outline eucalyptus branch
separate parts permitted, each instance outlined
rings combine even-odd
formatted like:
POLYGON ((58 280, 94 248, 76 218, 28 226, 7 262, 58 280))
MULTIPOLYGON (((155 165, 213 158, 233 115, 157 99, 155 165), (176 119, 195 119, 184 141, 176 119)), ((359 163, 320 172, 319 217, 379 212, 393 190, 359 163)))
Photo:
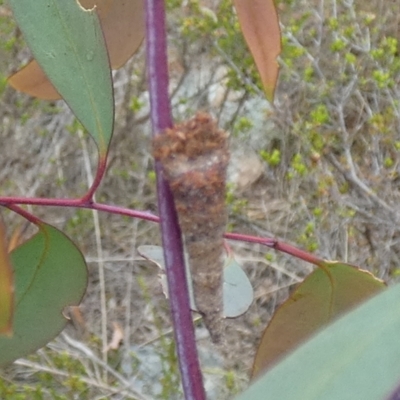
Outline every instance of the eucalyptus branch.
MULTIPOLYGON (((25 211, 16 205, 31 205, 48 206, 63 207, 82 208, 110 213, 110 214, 121 215, 133 218, 137 218, 151 222, 160 223, 160 217, 149 212, 134 210, 120 206, 105 204, 94 202, 85 202, 79 199, 34 198, 12 197, 0 197, 0 205, 4 206, 17 212, 22 215, 25 211)), ((321 259, 313 254, 298 248, 276 238, 264 236, 256 236, 237 233, 227 233, 223 236, 229 240, 260 244, 276 250, 293 256, 304 261, 317 265, 321 262, 321 259)), ((31 214, 31 218, 34 218, 31 214)))

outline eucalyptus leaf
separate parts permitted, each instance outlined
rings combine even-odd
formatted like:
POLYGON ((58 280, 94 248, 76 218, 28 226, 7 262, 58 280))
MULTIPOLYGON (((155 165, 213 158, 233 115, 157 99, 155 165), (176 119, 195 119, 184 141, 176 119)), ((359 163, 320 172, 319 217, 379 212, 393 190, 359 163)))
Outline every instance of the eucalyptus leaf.
POLYGON ((10 253, 10 257, 14 272, 15 286, 15 305, 13 327, 13 335, 9 337, 0 337, 0 366, 7 364, 40 348, 52 339, 65 327, 67 321, 63 314, 64 307, 79 304, 85 292, 87 284, 87 270, 84 258, 79 250, 69 238, 60 231, 49 225, 41 223, 39 232, 10 253))
POLYGON ((8 0, 15 18, 36 60, 59 93, 69 105, 76 116, 94 139, 102 156, 106 154, 113 130, 114 110, 113 92, 111 74, 107 51, 101 27, 96 11, 83 9, 76 0, 8 0))
MULTIPOLYGON (((232 318, 237 317, 245 313, 253 302, 254 294, 252 286, 247 276, 237 261, 229 256, 226 260, 224 270, 223 296, 224 306, 223 313, 225 318, 232 318)), ((155 263, 164 273, 165 269, 163 250, 161 246, 146 245, 138 247, 138 252, 145 258, 155 263)), ((194 299, 191 277, 187 254, 185 254, 186 275, 188 284, 191 307, 192 311, 197 311, 194 299)), ((162 285, 166 296, 168 292, 165 274, 163 273, 161 277, 162 285)))
POLYGON ((367 301, 326 328, 292 353, 263 376, 235 399, 238 400, 274 400, 278 399, 291 400, 380 400, 388 398, 395 390, 400 378, 400 342, 399 338, 400 326, 400 285, 396 285, 367 301))

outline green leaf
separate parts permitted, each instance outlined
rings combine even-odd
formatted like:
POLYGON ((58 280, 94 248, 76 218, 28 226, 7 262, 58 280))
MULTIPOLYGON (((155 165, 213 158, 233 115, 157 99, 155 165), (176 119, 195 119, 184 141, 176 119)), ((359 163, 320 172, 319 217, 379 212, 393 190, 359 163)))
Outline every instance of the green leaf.
MULTIPOLYGON (((231 254, 226 260, 224 268, 223 297, 224 306, 223 307, 223 314, 225 318, 235 318, 245 313, 253 302, 254 296, 253 288, 246 274, 240 265, 231 254)), ((163 250, 161 246, 143 245, 138 248, 139 254, 158 265, 163 272, 165 268, 163 250)), ((188 262, 188 256, 185 252, 185 257, 186 273, 190 299, 190 306, 193 311, 198 311, 195 303, 191 278, 191 274, 188 262)), ((167 281, 164 273, 161 277, 161 284, 168 298, 167 281)))
POLYGON ((394 390, 400 379, 400 309, 399 305, 400 293, 400 284, 386 290, 338 320, 295 351, 235 399, 238 400, 265 400, 269 399, 300 400, 351 400, 355 399, 370 400, 384 400, 394 390))
POLYGON ((249 279, 244 271, 233 255, 230 255, 225 262, 224 273, 223 293, 224 311, 224 316, 229 318, 240 316, 246 312, 254 300, 254 293, 252 285, 249 279))
POLYGON ((35 58, 58 91, 69 105, 76 116, 93 137, 102 156, 106 154, 113 130, 114 108, 111 74, 106 47, 98 18, 95 11, 83 9, 76 0, 9 0, 15 18, 35 58))
MULTIPOLYGON (((128 60, 138 49, 143 40, 145 27, 144 8, 144 4, 142 0, 119 1, 111 0, 80 0, 80 4, 86 9, 93 8, 95 4, 98 13, 109 55, 110 62, 112 69, 117 69, 123 66, 128 60)), ((8 83, 17 90, 24 92, 32 96, 48 100, 56 100, 62 98, 56 90, 35 60, 31 60, 28 64, 8 78, 8 83)))
POLYGON ((67 321, 62 314, 64 307, 78 304, 85 292, 87 281, 87 271, 85 262, 81 253, 71 240, 60 231, 46 224, 40 224, 38 233, 13 251, 10 256, 14 271, 15 287, 15 306, 13 330, 13 337, 0 337, 0 366, 7 364, 40 348, 56 336, 65 326, 67 321))
POLYGON ((255 359, 253 369, 253 377, 258 375, 270 367, 286 354, 291 351, 317 331, 337 317, 378 292, 386 288, 385 284, 366 271, 361 270, 351 265, 337 262, 324 262, 306 278, 276 312, 266 329, 261 340, 255 359))
POLYGON ((12 332, 12 326, 14 302, 14 297, 13 274, 12 269, 7 250, 5 230, 1 218, 0 220, 0 335, 10 335, 12 332))

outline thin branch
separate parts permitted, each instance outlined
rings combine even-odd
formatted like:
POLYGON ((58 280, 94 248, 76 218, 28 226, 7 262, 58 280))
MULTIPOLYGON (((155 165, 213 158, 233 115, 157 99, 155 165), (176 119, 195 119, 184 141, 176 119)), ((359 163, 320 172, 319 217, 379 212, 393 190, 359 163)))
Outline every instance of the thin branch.
POLYGON ((304 261, 311 263, 315 265, 319 265, 323 260, 313 254, 307 252, 303 250, 297 248, 291 245, 273 238, 262 238, 253 236, 234 233, 227 233, 223 236, 227 239, 261 244, 274 249, 281 252, 291 255, 304 261))
MULTIPOLYGON (((286 253, 307 262, 318 265, 322 259, 314 255, 275 238, 265 236, 261 237, 236 233, 225 233, 224 237, 231 240, 261 244, 278 251, 286 253)), ((81 203, 75 199, 63 199, 63 207, 72 207, 83 208, 107 212, 113 214, 126 216, 146 220, 151 222, 160 223, 160 218, 149 212, 138 211, 127 208, 105 204, 97 203, 81 203)), ((8 198, 4 197, 0 197, 0 204, 11 209, 17 208, 23 212, 26 212, 13 204, 27 204, 34 205, 59 206, 57 199, 37 199, 13 198, 15 201, 8 203, 8 198)), ((18 210, 17 212, 22 215, 18 210)))
POLYGON ((91 184, 86 194, 82 197, 82 201, 86 202, 92 200, 96 191, 100 185, 103 178, 106 170, 107 160, 107 154, 103 157, 99 158, 96 174, 95 178, 93 179, 91 184))
POLYGON ((11 208, 14 205, 30 205, 49 206, 58 207, 79 208, 83 208, 107 212, 113 214, 126 216, 159 223, 159 217, 149 212, 143 211, 139 211, 113 205, 104 204, 93 202, 84 202, 80 199, 69 199, 47 198, 36 198, 14 197, 0 197, 0 206, 11 208))
POLYGON ((373 202, 387 211, 397 220, 398 218, 397 214, 393 208, 391 207, 368 187, 357 175, 353 161, 350 152, 345 150, 345 152, 348 168, 343 167, 331 153, 326 153, 325 156, 332 165, 343 175, 345 179, 355 187, 359 192, 372 200, 373 202))
POLYGON ((36 217, 27 211, 18 206, 14 204, 10 204, 10 205, 5 206, 9 209, 20 215, 30 222, 36 225, 39 225, 41 221, 41 220, 36 217))

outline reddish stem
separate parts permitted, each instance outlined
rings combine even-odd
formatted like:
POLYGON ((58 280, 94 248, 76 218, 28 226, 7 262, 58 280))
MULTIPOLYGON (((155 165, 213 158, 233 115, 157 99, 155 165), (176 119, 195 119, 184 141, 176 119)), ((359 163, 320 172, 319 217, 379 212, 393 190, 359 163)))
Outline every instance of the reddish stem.
MULTIPOLYGON (((145 220, 158 223, 160 222, 160 218, 150 212, 133 210, 119 206, 105 204, 92 202, 85 202, 81 199, 32 198, 14 197, 0 197, 0 204, 11 209, 13 205, 18 204, 51 206, 66 207, 83 208, 101 211, 145 220)), ((273 249, 283 252, 315 265, 319 265, 324 260, 312 254, 281 241, 275 238, 261 237, 236 233, 225 233, 224 238, 231 240, 261 244, 273 249)))
POLYGON ((262 238, 254 236, 234 233, 225 233, 224 237, 227 239, 246 242, 258 243, 293 256, 297 258, 316 265, 321 265, 319 264, 324 261, 320 258, 310 253, 303 250, 297 248, 291 245, 274 238, 262 238))
POLYGON ((82 199, 69 199, 47 198, 34 198, 12 197, 0 197, 0 205, 10 208, 14 204, 62 207, 83 208, 107 212, 113 214, 126 216, 145 220, 158 223, 160 221, 159 217, 149 212, 129 209, 124 207, 105 204, 92 202, 90 201, 86 202, 82 199))
POLYGON ((0 197, 0 205, 7 206, 14 204, 27 205, 53 206, 60 207, 79 207, 88 206, 88 209, 93 204, 89 202, 85 202, 81 199, 73 199, 65 198, 67 199, 59 198, 37 198, 33 197, 31 198, 27 198, 14 196, 6 197, 0 197))
POLYGON ((323 263, 322 259, 310 253, 303 250, 297 248, 286 243, 279 241, 275 241, 275 243, 272 247, 276 250, 283 252, 284 252, 297 258, 313 264, 319 266, 323 263))
POLYGON ((83 196, 81 200, 85 203, 87 202, 91 202, 93 198, 95 192, 98 188, 101 183, 103 177, 105 173, 107 164, 107 154, 103 155, 105 156, 99 158, 96 174, 95 178, 92 184, 87 193, 83 196))
POLYGON ((6 207, 20 215, 30 222, 36 225, 40 225, 41 222, 42 221, 30 213, 18 206, 14 204, 13 204, 6 207))

